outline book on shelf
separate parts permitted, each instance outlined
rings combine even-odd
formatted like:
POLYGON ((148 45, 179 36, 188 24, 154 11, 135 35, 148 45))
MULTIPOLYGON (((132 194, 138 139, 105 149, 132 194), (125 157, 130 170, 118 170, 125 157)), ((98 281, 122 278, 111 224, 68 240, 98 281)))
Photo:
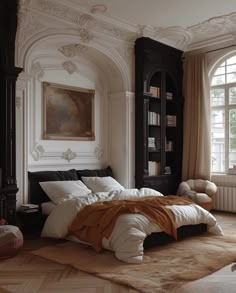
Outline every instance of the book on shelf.
POLYGON ((158 113, 149 111, 148 114, 148 123, 149 125, 153 125, 160 126, 160 114, 158 113))
POLYGON ((148 161, 148 170, 149 176, 156 176, 160 175, 160 163, 156 161, 148 161))
POLYGON ((166 115, 166 122, 167 126, 176 126, 176 116, 174 115, 166 115))
POLYGON ((144 92, 144 95, 151 97, 152 97, 152 93, 148 92, 144 92))
POLYGON ((22 209, 21 207, 20 211, 24 213, 32 213, 40 211, 39 210, 39 208, 24 209, 22 209))
POLYGON ((149 92, 153 94, 151 95, 156 98, 160 98, 160 88, 155 86, 150 86, 149 88, 149 92))
POLYGON ((173 100, 173 93, 169 92, 166 92, 166 99, 169 100, 173 100))
POLYGON ((22 204, 21 207, 25 209, 30 209, 39 208, 39 205, 35 204, 22 204))
POLYGON ((146 93, 148 92, 147 81, 148 80, 144 80, 143 89, 145 94, 146 93))
POLYGON ((148 137, 148 148, 151 149, 155 150, 156 148, 156 144, 155 137, 148 137))
POLYGON ((173 142, 171 141, 166 141, 165 146, 165 150, 166 152, 170 152, 173 151, 173 142))
POLYGON ((25 213, 30 213, 34 212, 39 211, 39 205, 35 204, 22 204, 20 208, 20 212, 21 211, 25 213))

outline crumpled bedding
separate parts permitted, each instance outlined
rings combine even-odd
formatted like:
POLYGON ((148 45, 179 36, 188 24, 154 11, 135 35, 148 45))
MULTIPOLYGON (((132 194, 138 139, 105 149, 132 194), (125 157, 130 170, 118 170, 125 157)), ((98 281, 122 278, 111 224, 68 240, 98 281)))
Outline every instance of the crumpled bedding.
MULTIPOLYGON (((118 259, 130 263, 138 263, 142 262, 144 253, 143 244, 144 239, 153 232, 163 232, 158 225, 152 222, 146 217, 140 214, 124 214, 119 216, 112 232, 108 240, 104 237, 102 241, 103 248, 113 251, 118 259)), ((66 238, 78 241, 76 238, 68 234, 68 228, 80 210, 87 205, 89 205, 98 201, 104 201, 130 199, 135 199, 147 196, 162 196, 162 194, 152 189, 146 188, 139 189, 127 189, 118 191, 106 192, 102 192, 94 194, 90 194, 86 196, 68 200, 56 206, 56 207, 48 217, 43 228, 41 235, 43 237, 62 238, 66 238)), ((177 205, 165 206, 170 209, 171 209, 175 216, 177 228, 185 225, 206 224, 210 233, 218 235, 222 235, 223 233, 221 228, 213 215, 194 203, 189 205, 177 205)))

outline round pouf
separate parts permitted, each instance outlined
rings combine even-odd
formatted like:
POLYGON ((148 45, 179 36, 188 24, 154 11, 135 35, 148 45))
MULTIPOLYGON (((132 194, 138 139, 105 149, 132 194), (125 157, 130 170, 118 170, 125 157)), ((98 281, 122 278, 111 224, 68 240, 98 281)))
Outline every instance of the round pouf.
POLYGON ((14 256, 19 250, 23 245, 23 236, 21 232, 17 226, 7 225, 1 225, 0 228, 0 258, 6 258, 14 256))

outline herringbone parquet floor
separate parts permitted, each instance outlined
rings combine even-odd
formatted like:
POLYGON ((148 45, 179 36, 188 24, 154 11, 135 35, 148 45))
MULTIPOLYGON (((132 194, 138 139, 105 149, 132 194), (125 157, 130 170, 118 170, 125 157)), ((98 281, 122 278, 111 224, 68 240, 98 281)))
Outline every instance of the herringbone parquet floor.
MULTIPOLYGON (((32 238, 30 239, 25 239, 24 247, 17 256, 9 259, 0 261, 0 293, 10 292, 19 293, 76 293, 133 293, 138 291, 118 285, 111 282, 77 270, 69 266, 58 264, 31 254, 29 252, 42 246, 55 244, 58 241, 32 238)), ((214 213, 225 231, 236 231, 236 214, 218 213, 214 213)))

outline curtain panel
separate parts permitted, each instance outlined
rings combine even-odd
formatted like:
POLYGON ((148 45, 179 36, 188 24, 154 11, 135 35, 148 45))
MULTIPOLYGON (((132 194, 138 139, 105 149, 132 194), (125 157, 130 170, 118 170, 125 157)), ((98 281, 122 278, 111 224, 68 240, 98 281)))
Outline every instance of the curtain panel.
POLYGON ((184 105, 183 153, 182 176, 182 180, 193 179, 210 179, 211 158, 210 145, 210 106, 209 89, 208 72, 206 56, 203 54, 199 55, 185 57, 184 64, 183 89, 184 97, 185 98, 184 105))

